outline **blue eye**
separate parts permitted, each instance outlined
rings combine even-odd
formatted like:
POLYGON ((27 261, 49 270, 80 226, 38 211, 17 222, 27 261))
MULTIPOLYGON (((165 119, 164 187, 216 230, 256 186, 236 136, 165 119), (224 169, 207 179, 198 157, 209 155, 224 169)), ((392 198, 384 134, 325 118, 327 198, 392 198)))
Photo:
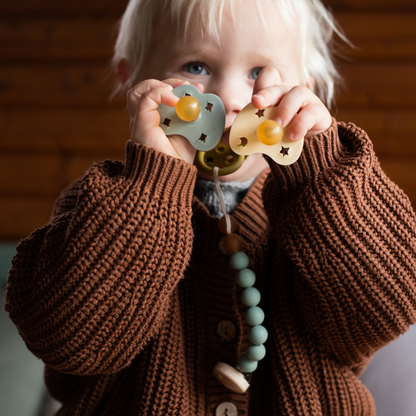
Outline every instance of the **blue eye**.
POLYGON ((263 68, 255 68, 257 69, 252 70, 250 74, 250 78, 256 80, 260 72, 263 68))
POLYGON ((184 69, 189 73, 191 74, 198 75, 207 75, 207 71, 203 65, 197 62, 194 62, 187 64, 184 69))

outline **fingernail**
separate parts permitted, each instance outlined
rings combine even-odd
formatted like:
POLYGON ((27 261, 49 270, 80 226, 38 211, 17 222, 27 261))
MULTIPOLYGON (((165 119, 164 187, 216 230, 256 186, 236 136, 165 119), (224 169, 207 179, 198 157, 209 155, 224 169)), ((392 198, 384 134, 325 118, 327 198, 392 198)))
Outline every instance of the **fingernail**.
POLYGON ((288 139, 294 140, 295 139, 295 135, 292 131, 291 133, 289 133, 288 137, 290 138, 288 139))
POLYGON ((164 86, 171 90, 174 88, 172 86, 168 84, 164 84, 164 86))
POLYGON ((265 98, 261 95, 259 95, 255 94, 254 96, 253 94, 253 99, 255 97, 261 101, 265 100, 263 99, 265 98))
POLYGON ((276 121, 279 125, 283 127, 283 123, 281 118, 277 118, 276 121))

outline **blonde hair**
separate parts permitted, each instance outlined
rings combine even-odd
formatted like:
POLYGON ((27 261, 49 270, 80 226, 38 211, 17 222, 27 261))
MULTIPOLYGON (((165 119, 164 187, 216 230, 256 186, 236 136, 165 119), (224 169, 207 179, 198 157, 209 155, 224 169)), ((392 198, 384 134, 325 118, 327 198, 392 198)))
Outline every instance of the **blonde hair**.
MULTIPOLYGON (((150 47, 155 24, 157 16, 163 16, 177 23, 178 28, 185 37, 191 17, 196 16, 201 20, 201 28, 220 43, 218 33, 222 23, 224 9, 229 6, 232 17, 234 8, 238 6, 238 0, 130 0, 125 12, 119 24, 119 32, 112 62, 113 67, 116 71, 120 61, 125 60, 131 71, 129 79, 117 85, 116 92, 122 91, 131 87, 137 80, 150 47)), ((329 107, 334 98, 335 86, 340 80, 339 74, 335 67, 333 60, 333 44, 332 40, 335 32, 343 41, 349 43, 345 36, 338 27, 332 15, 323 5, 320 0, 270 0, 277 8, 287 25, 295 29, 298 34, 300 42, 300 52, 299 61, 302 77, 302 84, 307 85, 313 76, 315 92, 329 107)), ((261 20, 264 22, 262 7, 263 0, 255 0, 261 20)))

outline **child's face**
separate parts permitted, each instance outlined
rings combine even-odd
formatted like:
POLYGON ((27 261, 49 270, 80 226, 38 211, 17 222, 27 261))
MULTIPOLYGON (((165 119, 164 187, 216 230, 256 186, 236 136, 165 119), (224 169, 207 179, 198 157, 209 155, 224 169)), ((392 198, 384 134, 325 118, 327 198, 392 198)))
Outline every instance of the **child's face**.
MULTIPOLYGON (((219 34, 220 44, 206 33, 202 39, 199 25, 191 22, 186 40, 176 35, 173 28, 163 27, 156 35, 156 47, 152 49, 146 67, 141 75, 141 79, 154 78, 162 80, 170 78, 184 79, 195 85, 199 83, 203 85, 205 93, 214 93, 222 99, 226 112, 226 127, 231 126, 236 116, 251 100, 255 80, 260 70, 267 65, 277 69, 281 79, 280 83, 293 86, 300 84, 300 71, 298 65, 298 37, 287 28, 275 7, 271 4, 267 7, 268 2, 264 2, 264 17, 267 28, 263 27, 254 2, 250 1, 241 1, 235 17, 237 28, 230 16, 225 15, 219 34)), ((267 165, 265 159, 258 153, 249 157, 238 171, 222 179, 244 181, 259 174, 267 165)), ((229 139, 224 135, 224 142, 229 139)))

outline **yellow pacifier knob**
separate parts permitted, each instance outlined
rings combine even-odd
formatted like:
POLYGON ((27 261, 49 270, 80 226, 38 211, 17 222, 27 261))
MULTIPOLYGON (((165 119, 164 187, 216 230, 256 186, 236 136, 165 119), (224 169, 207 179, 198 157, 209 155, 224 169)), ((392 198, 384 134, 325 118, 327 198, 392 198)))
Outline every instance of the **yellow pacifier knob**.
POLYGON ((257 137, 259 141, 266 145, 271 146, 276 144, 282 139, 283 135, 283 130, 279 123, 273 120, 264 120, 259 126, 257 130, 257 137))
POLYGON ((199 101, 195 98, 191 96, 185 96, 180 98, 176 105, 176 113, 178 117, 182 120, 186 122, 191 122, 195 121, 198 117, 200 113, 200 106, 199 101))

